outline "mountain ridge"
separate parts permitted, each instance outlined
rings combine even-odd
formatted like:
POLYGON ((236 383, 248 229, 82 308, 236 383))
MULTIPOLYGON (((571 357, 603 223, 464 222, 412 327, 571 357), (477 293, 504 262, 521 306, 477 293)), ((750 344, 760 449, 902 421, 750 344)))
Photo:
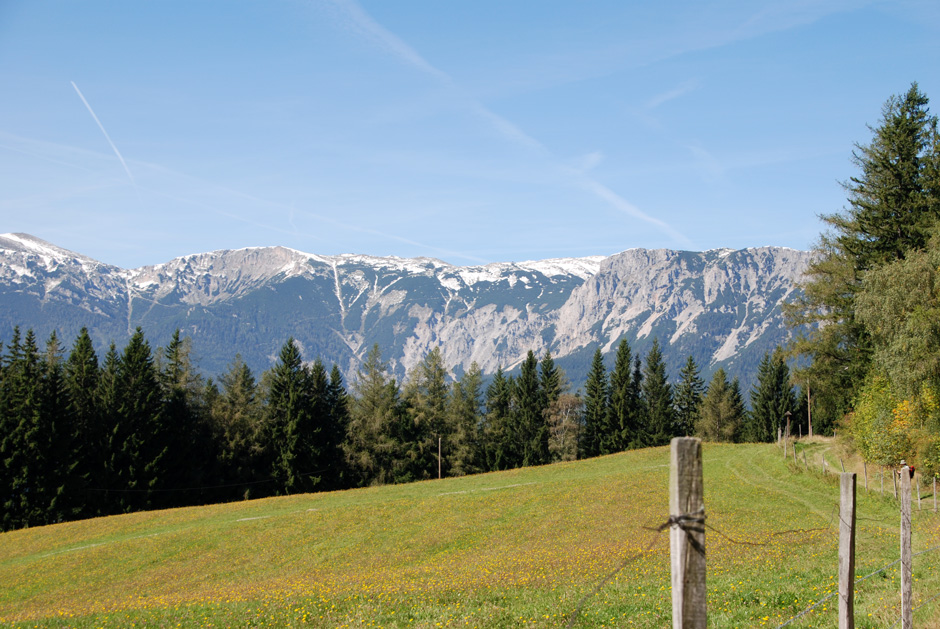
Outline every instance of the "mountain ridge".
POLYGON ((435 346, 441 346, 448 368, 458 375, 476 361, 486 374, 518 365, 528 351, 551 351, 560 365, 572 370, 599 346, 608 355, 623 337, 640 353, 658 336, 673 370, 691 354, 707 373, 719 366, 743 376, 763 353, 791 336, 783 324, 780 304, 792 296, 812 253, 781 247, 758 247, 697 252, 634 248, 612 255, 456 266, 434 258, 406 258, 357 254, 319 255, 282 247, 249 247, 186 255, 160 264, 127 269, 109 265, 26 234, 2 234, 0 246, 0 340, 16 325, 35 328, 38 336, 57 328, 66 343, 85 325, 98 346, 123 342, 138 325, 159 344, 178 328, 191 337, 198 366, 211 375, 222 372, 238 351, 253 370, 268 369, 285 340, 293 335, 308 358, 338 364, 349 380, 370 347, 378 342, 393 374, 401 378, 435 346))

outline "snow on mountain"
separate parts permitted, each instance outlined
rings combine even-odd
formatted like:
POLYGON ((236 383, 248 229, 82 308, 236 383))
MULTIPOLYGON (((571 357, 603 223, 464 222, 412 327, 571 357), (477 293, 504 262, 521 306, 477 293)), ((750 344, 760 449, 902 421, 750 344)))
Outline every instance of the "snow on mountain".
POLYGON ((283 247, 248 248, 196 254, 133 270, 121 270, 24 234, 0 235, 0 340, 16 325, 35 328, 38 335, 56 329, 69 341, 84 324, 98 343, 123 343, 137 325, 158 345, 177 328, 192 337, 194 353, 207 373, 220 373, 238 351, 254 370, 269 368, 283 342, 291 335, 304 347, 306 356, 338 364, 351 379, 370 346, 377 342, 394 372, 401 377, 434 347, 440 345, 448 367, 459 373, 475 362, 487 373, 517 365, 530 349, 541 355, 547 350, 574 371, 585 367, 595 346, 608 353, 624 337, 640 352, 657 336, 669 361, 692 355, 701 366, 724 365, 731 373, 756 365, 761 353, 787 338, 779 304, 791 296, 811 254, 775 247, 697 252, 633 249, 614 255, 458 267, 432 258, 411 259, 348 254, 331 256, 310 254, 283 247))

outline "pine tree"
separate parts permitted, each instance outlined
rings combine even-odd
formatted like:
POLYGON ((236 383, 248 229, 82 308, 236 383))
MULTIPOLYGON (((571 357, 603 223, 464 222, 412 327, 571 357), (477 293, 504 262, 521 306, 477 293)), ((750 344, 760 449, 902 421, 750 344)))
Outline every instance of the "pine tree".
POLYGON ((744 410, 737 379, 729 383, 724 368, 719 368, 714 374, 702 401, 700 415, 696 430, 696 435, 707 441, 726 442, 735 442, 739 439, 744 410))
POLYGON ((541 465, 549 461, 548 440, 548 429, 544 419, 544 405, 539 383, 538 363, 534 353, 530 350, 522 364, 519 377, 515 380, 514 395, 515 407, 513 429, 514 437, 521 446, 521 458, 517 466, 541 465))
POLYGON ((891 261, 903 259, 909 251, 921 249, 928 240, 930 227, 940 216, 937 173, 940 156, 936 116, 929 115, 928 100, 914 83, 903 96, 893 96, 884 104, 880 126, 873 128, 871 144, 857 146, 852 159, 861 172, 844 184, 850 205, 842 212, 821 217, 831 228, 816 244, 816 259, 807 270, 800 297, 785 309, 791 326, 811 326, 790 345, 792 354, 809 356, 812 360, 809 366, 799 370, 798 381, 810 383, 815 394, 816 423, 819 428, 830 425, 850 409, 853 395, 864 380, 869 368, 872 348, 869 334, 856 318, 855 301, 865 273, 891 261))
POLYGON ((653 343, 647 355, 645 368, 643 374, 642 394, 646 413, 646 421, 647 445, 652 446, 666 445, 675 434, 675 426, 672 389, 667 379, 666 368, 659 345, 658 339, 654 339, 653 343))
POLYGON ((699 376, 699 368, 690 354, 686 364, 680 372, 680 380, 676 387, 674 402, 675 406, 676 428, 676 434, 680 436, 688 436, 693 434, 698 420, 699 408, 703 396, 704 382, 699 376))
POLYGON ((481 453, 480 434, 483 400, 482 384, 483 380, 482 373, 477 363, 473 362, 470 367, 452 386, 448 406, 449 423, 451 427, 450 452, 450 475, 459 476, 480 472, 483 464, 481 453))
POLYGON ((275 489, 278 494, 290 494, 314 490, 319 482, 318 429, 314 417, 312 383, 309 371, 304 366, 301 354, 293 338, 289 338, 280 351, 277 363, 272 369, 266 407, 266 429, 267 441, 271 449, 269 457, 275 489))
POLYGON ((112 486, 120 497, 118 503, 122 512, 149 508, 153 505, 154 489, 165 488, 168 435, 162 421, 161 387, 149 344, 145 339, 142 330, 138 327, 125 348, 116 366, 114 377, 114 399, 108 402, 115 404, 112 429, 108 446, 112 459, 112 486))
POLYGON ((84 497, 76 517, 91 517, 102 513, 100 500, 103 496, 95 490, 101 488, 103 483, 101 462, 104 458, 104 447, 105 430, 98 401, 99 371, 98 359, 87 329, 83 327, 75 341, 65 365, 64 377, 69 403, 69 413, 72 419, 75 493, 84 497))
POLYGON ((550 352, 547 350, 539 365, 539 382, 541 401, 544 410, 555 403, 563 392, 563 376, 559 369, 555 364, 550 352))
MULTIPOLYGON (((404 400, 407 406, 409 420, 405 425, 405 432, 402 436, 404 449, 404 470, 401 480, 419 480, 437 477, 439 440, 442 452, 451 452, 451 430, 447 423, 447 403, 449 392, 446 370, 440 348, 435 346, 413 370, 404 394, 404 400)), ((442 464, 444 474, 449 466, 442 464)))
POLYGON ((331 369, 327 393, 327 410, 329 418, 329 424, 323 447, 324 466, 328 470, 323 477, 324 489, 338 489, 347 487, 349 482, 349 472, 346 465, 343 448, 349 422, 349 397, 344 384, 343 376, 335 363, 331 369))
POLYGON ((246 485, 233 487, 233 494, 224 494, 231 499, 238 497, 250 498, 254 482, 268 479, 269 475, 267 468, 261 473, 256 472, 263 449, 264 435, 262 431, 262 401, 254 375, 238 354, 220 378, 221 390, 212 405, 213 432, 216 440, 223 484, 245 483, 246 485))
POLYGON ((645 447, 646 443, 646 431, 642 425, 644 415, 641 397, 641 375, 633 359, 632 351, 626 339, 621 339, 618 345, 614 367, 610 377, 608 416, 606 430, 601 432, 599 454, 609 454, 631 448, 645 447))
POLYGON ((205 484, 210 469, 209 465, 217 456, 209 437, 202 395, 206 384, 196 371, 190 359, 190 344, 188 339, 181 338, 180 330, 176 328, 169 343, 163 352, 159 367, 163 401, 161 420, 167 440, 166 451, 164 486, 175 491, 165 493, 160 504, 167 507, 185 504, 197 504, 206 498, 191 489, 205 484))
POLYGON ((601 436, 608 433, 609 402, 607 372, 600 349, 596 348, 585 385, 585 394, 583 403, 584 425, 580 447, 582 457, 593 457, 601 454, 601 436))
POLYGON ((485 469, 489 471, 505 470, 517 467, 521 457, 519 444, 514 440, 512 428, 513 397, 514 383, 512 377, 505 377, 502 367, 498 367, 486 392, 484 424, 482 431, 483 435, 483 454, 485 462, 485 469))
POLYGON ((781 352, 777 351, 773 354, 765 353, 758 367, 758 380, 751 390, 750 397, 752 410, 749 414, 743 434, 744 440, 754 442, 770 442, 775 439, 777 428, 781 426, 786 413, 796 411, 796 398, 790 381, 789 370, 781 352))
POLYGON ((400 463, 401 445, 398 438, 402 413, 399 388, 396 381, 387 375, 387 366, 381 359, 381 353, 377 343, 371 349, 357 374, 350 411, 350 418, 345 445, 346 458, 356 476, 356 485, 384 484, 393 482, 396 468, 400 463))

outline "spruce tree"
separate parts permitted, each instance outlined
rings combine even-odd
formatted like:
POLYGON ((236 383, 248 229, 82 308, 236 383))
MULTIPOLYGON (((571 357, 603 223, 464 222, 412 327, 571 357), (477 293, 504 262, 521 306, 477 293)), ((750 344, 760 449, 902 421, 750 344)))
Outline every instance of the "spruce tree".
POLYGON ((398 383, 387 375, 387 365, 381 360, 381 352, 377 344, 372 347, 357 373, 350 410, 350 417, 345 444, 346 458, 355 476, 355 484, 364 485, 393 483, 396 467, 400 466, 401 446, 399 438, 402 413, 398 383))
POLYGON ((150 345, 145 339, 142 330, 138 327, 125 348, 118 363, 115 381, 115 425, 111 431, 109 447, 115 462, 112 479, 122 512, 151 508, 154 503, 154 490, 166 488, 168 441, 167 429, 163 423, 162 392, 150 345))
POLYGON ((646 433, 648 446, 655 446, 666 445, 675 434, 675 425, 672 389, 667 379, 666 370, 658 340, 654 339, 646 358, 646 363, 643 374, 642 393, 646 415, 646 433))
POLYGON ((271 449, 268 455, 275 489, 278 494, 288 494, 312 491, 319 482, 318 427, 313 416, 314 410, 313 388, 310 373, 304 365, 300 351, 293 338, 289 338, 280 351, 277 363, 272 369, 266 407, 266 432, 268 444, 271 449))
POLYGON ((519 444, 513 439, 512 422, 513 394, 514 385, 513 378, 505 376, 500 365, 486 390, 484 425, 482 430, 483 438, 483 455, 487 472, 510 469, 518 466, 518 462, 521 458, 519 444))
POLYGON ((600 349, 596 348, 585 385, 585 394, 583 402, 584 426, 580 445, 581 457, 593 457, 601 454, 601 436, 608 433, 609 402, 607 372, 600 349))
POLYGON ((758 366, 758 380, 750 391, 751 408, 743 434, 744 440, 755 442, 770 442, 775 440, 777 429, 783 425, 785 414, 796 410, 796 399, 790 380, 789 370, 781 352, 777 351, 772 354, 766 352, 758 366))
POLYGON ((69 413, 72 419, 75 492, 83 497, 78 517, 92 517, 101 513, 100 492, 92 490, 101 488, 103 483, 101 462, 105 455, 103 447, 105 435, 98 399, 99 368, 98 361, 88 330, 83 327, 75 341, 65 365, 64 379, 69 402, 69 413))
POLYGON ((621 339, 618 345, 614 367, 610 377, 608 416, 607 426, 599 435, 599 454, 609 454, 631 448, 645 447, 646 443, 646 431, 643 425, 643 408, 640 385, 641 376, 633 360, 633 355, 627 339, 621 339))
POLYGON ((459 476, 477 473, 482 470, 483 463, 481 454, 480 431, 482 418, 483 394, 482 388, 483 378, 481 369, 474 361, 468 370, 453 384, 448 404, 449 425, 451 429, 450 450, 448 458, 450 463, 449 471, 450 475, 459 476))
POLYGON ((869 334, 856 317, 856 298, 866 273, 891 261, 902 259, 911 251, 922 248, 928 240, 930 227, 940 216, 937 176, 940 156, 936 117, 929 114, 928 101, 915 82, 905 94, 891 97, 883 106, 880 124, 872 129, 872 141, 866 145, 857 145, 852 157, 860 173, 845 183, 849 206, 841 212, 823 216, 830 229, 815 246, 816 257, 807 270, 800 297, 785 309, 791 326, 807 326, 790 347, 792 354, 809 356, 813 361, 799 371, 798 381, 809 383, 814 391, 817 427, 829 426, 849 410, 855 392, 861 385, 869 369, 872 348, 869 334))
POLYGON ((347 487, 349 482, 349 475, 345 460, 343 447, 349 422, 349 397, 345 387, 343 377, 337 365, 332 365, 327 391, 327 410, 329 418, 329 424, 323 447, 324 465, 327 470, 323 478, 325 489, 339 489, 347 487))
POLYGON ((699 407, 703 396, 704 382, 699 376, 699 369, 691 354, 687 360, 686 364, 680 371, 680 379, 676 387, 674 402, 675 406, 676 432, 678 436, 688 436, 694 433, 699 413, 699 407))
MULTIPOLYGON (((436 477, 438 469, 438 438, 442 452, 451 453, 451 428, 447 424, 447 403, 449 392, 446 370, 440 348, 435 346, 412 371, 411 377, 404 393, 404 400, 409 413, 402 438, 404 450, 403 465, 399 481, 421 480, 436 477)), ((442 473, 446 473, 450 465, 442 462, 442 473)))
POLYGON ((515 380, 514 395, 514 415, 513 429, 514 437, 521 446, 521 459, 516 466, 540 465, 549 461, 548 440, 548 430, 544 417, 544 405, 539 383, 538 362, 531 349, 522 364, 519 377, 515 380))
POLYGON ((696 435, 707 441, 724 442, 735 442, 739 439, 744 410, 737 379, 730 383, 727 379, 727 375, 723 368, 719 368, 714 374, 702 401, 699 419, 696 428, 696 435))
POLYGON ((254 375, 238 353, 233 361, 219 379, 221 389, 212 406, 213 433, 216 439, 222 484, 234 486, 225 495, 231 499, 249 497, 255 492, 254 483, 270 478, 268 470, 258 471, 260 457, 264 448, 264 434, 262 430, 262 401, 254 375))

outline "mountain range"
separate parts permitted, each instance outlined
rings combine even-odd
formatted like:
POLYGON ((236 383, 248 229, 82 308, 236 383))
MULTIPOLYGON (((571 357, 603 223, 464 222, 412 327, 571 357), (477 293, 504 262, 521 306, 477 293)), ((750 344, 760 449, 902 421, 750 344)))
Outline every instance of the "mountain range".
POLYGON ((9 340, 14 325, 34 330, 41 342, 54 329, 68 346, 84 325, 102 352, 113 341, 120 348, 139 325, 153 345, 165 344, 177 327, 192 340, 192 358, 207 376, 222 373, 237 354, 257 373, 272 366, 283 343, 292 336, 308 361, 320 357, 327 366, 336 363, 349 380, 372 345, 378 343, 391 372, 401 378, 435 346, 440 346, 447 366, 457 376, 475 361, 486 374, 515 368, 532 349, 539 357, 549 350, 576 386, 583 380, 596 347, 611 357, 622 337, 642 356, 656 337, 673 375, 691 354, 706 375, 720 366, 749 386, 762 354, 787 341, 792 332, 785 327, 780 303, 792 298, 812 253, 774 247, 699 252, 632 249, 613 255, 457 267, 436 259, 310 254, 278 246, 217 251, 181 257, 155 266, 127 269, 112 266, 25 234, 0 234, 0 340, 9 340))

